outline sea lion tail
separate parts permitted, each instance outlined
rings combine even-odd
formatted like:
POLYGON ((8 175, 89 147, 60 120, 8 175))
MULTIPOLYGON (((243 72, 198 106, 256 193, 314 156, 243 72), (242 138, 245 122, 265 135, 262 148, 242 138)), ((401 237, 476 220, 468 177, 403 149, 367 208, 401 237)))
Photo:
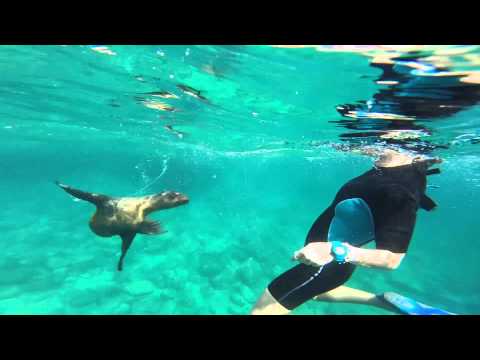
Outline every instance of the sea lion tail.
POLYGON ((55 181, 55 184, 62 188, 65 191, 71 195, 77 198, 94 204, 98 206, 111 199, 109 196, 104 195, 85 192, 77 189, 75 189, 67 185, 63 184, 58 181, 55 181))

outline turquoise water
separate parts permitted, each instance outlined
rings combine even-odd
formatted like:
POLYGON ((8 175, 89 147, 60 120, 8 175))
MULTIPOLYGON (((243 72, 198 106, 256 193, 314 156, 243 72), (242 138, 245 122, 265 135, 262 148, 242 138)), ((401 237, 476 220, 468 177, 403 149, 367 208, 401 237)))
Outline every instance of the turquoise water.
MULTIPOLYGON (((370 65, 371 58, 358 53, 279 48, 264 46, 110 46, 111 55, 87 46, 0 46, 0 139, 2 179, 0 183, 2 250, 0 261, 0 314, 247 314, 270 281, 291 266, 291 254, 302 246, 308 229, 343 183, 369 169, 373 159, 351 152, 339 151, 334 145, 345 144, 340 135, 348 131, 337 122, 345 119, 335 107, 371 98, 384 86, 373 81, 382 71, 370 65), (91 232, 87 223, 95 208, 89 203, 75 201, 52 183, 57 180, 81 189, 118 196, 151 194, 167 190, 181 191, 191 198, 188 205, 155 213, 150 217, 161 222, 167 233, 159 236, 138 235, 127 256, 123 273, 115 271, 120 249, 120 238, 100 238, 91 232), (178 83, 200 90, 204 100, 180 90, 178 83), (160 98, 145 93, 163 91, 174 94, 179 98, 160 98), (163 111, 157 105, 173 107, 176 111, 163 111)), ((474 103, 447 117, 419 119, 416 123, 432 130, 426 140, 445 145, 428 153, 443 158, 442 175, 432 176, 429 182, 437 187, 427 190, 440 206, 432 213, 421 211, 408 254, 398 270, 392 271, 359 268, 347 285, 375 293, 393 291, 460 314, 480 314, 478 217, 480 184, 479 127, 480 108, 474 103)), ((293 314, 388 314, 383 310, 357 305, 310 302, 295 310, 293 314)))

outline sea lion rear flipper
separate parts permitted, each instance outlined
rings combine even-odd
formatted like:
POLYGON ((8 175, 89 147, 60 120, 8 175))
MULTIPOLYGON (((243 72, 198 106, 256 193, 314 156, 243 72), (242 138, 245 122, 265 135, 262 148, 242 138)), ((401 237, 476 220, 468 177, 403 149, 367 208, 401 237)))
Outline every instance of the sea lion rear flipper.
POLYGON ((130 233, 127 233, 120 235, 122 240, 121 253, 121 255, 117 267, 118 271, 122 271, 123 267, 123 262, 124 258, 136 235, 135 231, 130 233))
POLYGON ((96 205, 100 205, 105 202, 111 199, 110 197, 105 195, 99 194, 90 193, 75 189, 67 185, 61 183, 57 181, 55 181, 55 183, 71 195, 82 200, 84 200, 92 203, 96 205))
POLYGON ((425 210, 430 211, 434 209, 437 205, 432 199, 425 195, 424 194, 421 198, 420 203, 420 207, 425 210))
POLYGON ((163 229, 162 231, 160 223, 155 221, 146 219, 138 226, 138 232, 144 234, 152 235, 157 234, 164 233, 163 229))

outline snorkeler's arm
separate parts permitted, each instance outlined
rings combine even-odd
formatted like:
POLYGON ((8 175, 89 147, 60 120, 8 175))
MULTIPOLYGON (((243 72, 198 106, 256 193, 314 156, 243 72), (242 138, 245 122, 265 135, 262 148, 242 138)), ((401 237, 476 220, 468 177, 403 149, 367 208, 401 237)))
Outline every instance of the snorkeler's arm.
POLYGON ((394 253, 388 250, 380 249, 365 249, 345 244, 349 248, 350 252, 348 258, 347 256, 347 261, 360 266, 382 268, 392 270, 398 268, 404 257, 406 253, 394 253))
MULTIPOLYGON (((392 270, 397 268, 400 264, 405 254, 403 253, 394 253, 388 250, 382 249, 365 249, 353 246, 346 243, 342 243, 349 249, 349 253, 346 258, 346 261, 359 266, 382 268, 392 270)), ((331 242, 312 242, 294 253, 293 259, 310 266, 322 266, 334 261, 331 251, 331 242)))

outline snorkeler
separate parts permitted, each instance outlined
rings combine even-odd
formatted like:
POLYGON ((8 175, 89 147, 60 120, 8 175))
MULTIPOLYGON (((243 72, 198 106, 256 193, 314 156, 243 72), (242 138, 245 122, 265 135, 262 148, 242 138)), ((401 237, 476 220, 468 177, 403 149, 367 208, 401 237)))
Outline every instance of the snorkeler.
MULTIPOLYGON (((420 208, 430 211, 436 207, 435 202, 426 195, 427 175, 438 174, 440 169, 429 169, 434 163, 442 163, 439 158, 414 157, 391 150, 386 150, 379 154, 371 150, 364 152, 368 155, 380 155, 376 161, 374 168, 348 182, 340 189, 332 203, 314 222, 306 238, 305 246, 294 253, 293 259, 301 263, 281 274, 269 284, 252 310, 251 314, 287 314, 304 303, 312 299, 320 301, 354 303, 371 305, 394 311, 395 307, 391 305, 393 299, 407 299, 391 293, 377 295, 344 286, 358 266, 372 267, 393 270, 399 266, 407 251, 416 224, 416 212, 420 208), (363 245, 375 241, 376 249, 363 249, 363 245)), ((424 304, 414 303, 418 307, 425 308, 424 304)))

